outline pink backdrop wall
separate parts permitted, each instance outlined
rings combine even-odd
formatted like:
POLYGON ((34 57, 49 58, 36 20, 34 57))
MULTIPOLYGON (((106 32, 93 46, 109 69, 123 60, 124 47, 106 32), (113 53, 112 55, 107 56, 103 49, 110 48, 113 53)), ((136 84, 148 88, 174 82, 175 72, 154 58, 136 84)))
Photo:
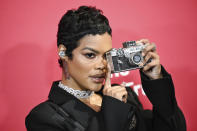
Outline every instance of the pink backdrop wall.
MULTIPOLYGON (((25 131, 24 119, 27 114, 33 107, 47 98, 52 81, 60 79, 61 72, 57 62, 56 38, 57 26, 59 20, 66 10, 71 8, 75 8, 81 5, 92 5, 102 9, 108 18, 113 29, 113 41, 114 47, 120 47, 122 42, 128 40, 135 40, 143 38, 148 38, 157 44, 157 49, 161 58, 161 62, 170 73, 172 74, 175 86, 177 100, 185 115, 187 122, 188 131, 196 131, 197 127, 196 123, 197 119, 196 91, 197 79, 197 64, 196 53, 197 47, 196 43, 197 33, 197 2, 194 0, 167 0, 163 1, 149 0, 61 0, 5 0, 1 0, 0 9, 0 85, 0 131, 25 131)), ((119 82, 124 81, 131 85, 135 90, 144 104, 144 108, 151 108, 150 104, 142 93, 138 71, 133 71, 120 74, 111 75, 113 80, 119 82)))

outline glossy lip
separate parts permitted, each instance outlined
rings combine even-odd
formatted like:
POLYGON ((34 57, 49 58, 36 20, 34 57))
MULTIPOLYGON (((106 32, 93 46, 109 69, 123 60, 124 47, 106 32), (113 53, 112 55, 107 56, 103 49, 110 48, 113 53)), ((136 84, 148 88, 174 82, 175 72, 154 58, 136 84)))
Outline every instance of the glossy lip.
POLYGON ((96 83, 103 83, 103 82, 105 78, 105 74, 104 73, 102 74, 97 74, 89 77, 96 83))

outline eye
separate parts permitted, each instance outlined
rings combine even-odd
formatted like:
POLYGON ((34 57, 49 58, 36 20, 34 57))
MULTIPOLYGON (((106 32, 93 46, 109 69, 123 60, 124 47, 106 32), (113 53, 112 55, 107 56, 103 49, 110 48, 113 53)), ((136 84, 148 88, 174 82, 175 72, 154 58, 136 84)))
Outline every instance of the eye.
POLYGON ((96 57, 97 56, 93 53, 86 53, 85 56, 90 59, 92 59, 96 57))
POLYGON ((107 58, 105 53, 103 56, 103 60, 104 58, 106 61, 107 58))

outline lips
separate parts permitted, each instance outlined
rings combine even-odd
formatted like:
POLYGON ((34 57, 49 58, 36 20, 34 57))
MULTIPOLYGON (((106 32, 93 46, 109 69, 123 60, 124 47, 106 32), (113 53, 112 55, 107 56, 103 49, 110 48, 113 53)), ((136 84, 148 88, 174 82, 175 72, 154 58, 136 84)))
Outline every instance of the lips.
POLYGON ((103 83, 103 82, 105 78, 105 74, 97 74, 89 77, 94 81, 92 82, 99 83, 103 83))

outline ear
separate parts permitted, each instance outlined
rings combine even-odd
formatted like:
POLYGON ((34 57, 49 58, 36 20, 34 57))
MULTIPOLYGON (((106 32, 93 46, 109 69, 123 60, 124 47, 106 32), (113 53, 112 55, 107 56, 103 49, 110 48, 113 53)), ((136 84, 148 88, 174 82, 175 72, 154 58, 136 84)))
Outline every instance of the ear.
POLYGON ((61 43, 58 47, 58 54, 61 60, 66 60, 66 62, 68 58, 67 57, 65 53, 66 49, 66 47, 62 44, 61 43))

